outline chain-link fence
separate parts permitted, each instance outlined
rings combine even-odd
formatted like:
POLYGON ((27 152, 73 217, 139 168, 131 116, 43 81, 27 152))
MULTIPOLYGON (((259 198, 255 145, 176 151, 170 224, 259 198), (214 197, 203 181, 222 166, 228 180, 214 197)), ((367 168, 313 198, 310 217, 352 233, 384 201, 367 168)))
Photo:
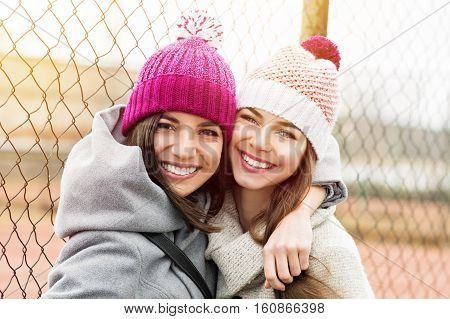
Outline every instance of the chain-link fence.
MULTIPOLYGON (((60 179, 68 153, 75 142, 89 132, 95 112, 119 103, 126 103, 138 70, 154 51, 176 39, 176 19, 189 9, 206 9, 219 17, 225 28, 224 44, 220 51, 230 63, 238 81, 246 71, 260 63, 282 46, 299 42, 301 26, 303 2, 299 0, 243 1, 16 1, 0 0, 0 298, 37 298, 47 289, 47 275, 64 242, 53 234, 53 224, 58 205, 60 179)), ((445 298, 450 296, 449 197, 450 190, 449 165, 449 144, 450 68, 449 21, 450 7, 446 1, 373 1, 347 0, 330 2, 328 13, 328 36, 339 45, 343 57, 340 77, 343 104, 334 133, 340 144, 344 179, 349 187, 350 196, 347 202, 339 205, 337 215, 357 241, 365 267, 378 298, 445 298)), ((324 15, 318 12, 311 19, 324 15)))

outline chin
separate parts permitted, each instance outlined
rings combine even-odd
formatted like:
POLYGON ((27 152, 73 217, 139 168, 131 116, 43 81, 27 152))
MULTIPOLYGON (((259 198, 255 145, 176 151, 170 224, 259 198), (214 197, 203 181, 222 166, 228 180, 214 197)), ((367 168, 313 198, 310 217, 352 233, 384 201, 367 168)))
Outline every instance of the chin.
POLYGON ((189 196, 193 191, 191 191, 183 189, 175 188, 171 188, 172 191, 177 195, 184 198, 185 197, 189 196))
POLYGON ((190 179, 187 179, 181 182, 177 182, 169 184, 170 189, 175 193, 180 196, 182 197, 186 197, 190 195, 196 191, 203 185, 207 182, 212 175, 213 174, 203 174, 204 175, 200 175, 190 179))
POLYGON ((179 184, 175 186, 173 185, 169 185, 170 189, 176 194, 179 196, 184 197, 186 197, 190 195, 195 192, 198 188, 193 187, 190 185, 181 185, 179 184))
POLYGON ((254 179, 250 178, 235 176, 235 180, 238 185, 243 188, 251 190, 258 190, 269 186, 271 186, 266 183, 268 182, 263 182, 255 181, 254 179))

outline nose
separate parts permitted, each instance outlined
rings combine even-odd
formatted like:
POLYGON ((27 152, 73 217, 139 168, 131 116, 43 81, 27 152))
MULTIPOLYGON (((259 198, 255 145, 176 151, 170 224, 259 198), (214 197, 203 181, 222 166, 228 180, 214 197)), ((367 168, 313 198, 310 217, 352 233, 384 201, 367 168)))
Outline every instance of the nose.
POLYGON ((180 129, 175 137, 175 141, 172 146, 171 151, 174 156, 179 159, 182 160, 192 159, 197 153, 197 148, 195 138, 192 130, 188 129, 180 129))
POLYGON ((250 144, 255 150, 259 151, 270 152, 272 149, 271 139, 270 132, 269 130, 262 128, 260 129, 255 129, 250 139, 250 144))

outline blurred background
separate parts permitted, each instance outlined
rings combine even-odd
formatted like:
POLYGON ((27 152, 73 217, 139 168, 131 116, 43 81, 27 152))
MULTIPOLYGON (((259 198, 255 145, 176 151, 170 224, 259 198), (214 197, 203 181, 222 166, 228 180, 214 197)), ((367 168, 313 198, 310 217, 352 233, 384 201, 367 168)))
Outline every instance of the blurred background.
POLYGON ((338 45, 342 56, 340 81, 343 103, 334 134, 340 144, 343 176, 350 193, 349 199, 338 206, 338 216, 356 241, 370 281, 378 298, 448 298, 450 294, 450 221, 449 217, 450 195, 450 123, 450 18, 449 1, 391 0, 331 0, 239 0, 204 1, 200 0, 96 1, 26 1, 0 0, 0 298, 39 298, 47 289, 47 275, 64 242, 53 234, 53 224, 58 207, 60 182, 65 160, 72 146, 90 131, 93 115, 98 111, 127 101, 140 68, 152 53, 176 39, 176 22, 183 12, 193 9, 205 9, 219 18, 224 27, 224 42, 219 51, 231 65, 238 82, 246 72, 261 63, 283 46, 299 43, 300 39, 315 34, 326 35, 338 45))

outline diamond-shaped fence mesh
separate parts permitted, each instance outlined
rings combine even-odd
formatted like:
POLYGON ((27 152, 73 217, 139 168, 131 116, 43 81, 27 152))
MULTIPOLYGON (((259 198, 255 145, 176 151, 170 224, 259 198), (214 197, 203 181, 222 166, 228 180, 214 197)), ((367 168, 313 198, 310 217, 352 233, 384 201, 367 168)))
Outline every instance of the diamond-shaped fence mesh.
POLYGON ((262 62, 282 46, 297 43, 308 19, 325 21, 329 37, 338 44, 342 55, 340 80, 343 103, 334 133, 341 147, 343 177, 350 190, 349 200, 338 206, 337 215, 357 242, 370 281, 378 298, 447 298, 450 294, 449 200, 450 194, 449 162, 450 82, 449 6, 447 1, 388 1, 350 0, 329 2, 328 15, 320 9, 303 12, 311 0, 225 1, 18 1, 0 0, 0 298, 38 298, 47 288, 47 275, 65 241, 54 236, 53 225, 58 206, 60 181, 66 158, 72 146, 89 132, 95 112, 119 103, 126 103, 140 67, 155 50, 175 40, 177 18, 189 9, 207 9, 220 19, 225 29, 224 43, 220 51, 232 67, 238 81, 247 71, 262 62))

